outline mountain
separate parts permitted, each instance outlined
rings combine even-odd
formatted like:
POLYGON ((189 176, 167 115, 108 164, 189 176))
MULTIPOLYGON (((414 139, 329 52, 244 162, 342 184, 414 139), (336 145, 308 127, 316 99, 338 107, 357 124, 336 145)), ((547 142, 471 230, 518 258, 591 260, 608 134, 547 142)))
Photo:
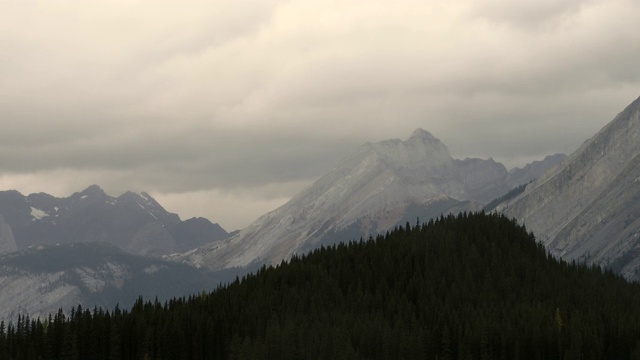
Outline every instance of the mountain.
POLYGON ((498 214, 467 213, 457 216, 449 215, 419 226, 403 227, 375 239, 322 248, 274 267, 267 267, 210 292, 168 300, 138 299, 129 310, 104 310, 77 309, 74 316, 53 316, 51 322, 17 321, 0 331, 0 358, 5 359, 228 359, 467 359, 525 360, 546 359, 640 359, 640 285, 630 283, 608 271, 578 263, 569 263, 551 256, 523 226, 498 214))
POLYGON ((138 297, 167 299, 214 289, 221 279, 215 278, 212 275, 186 265, 153 258, 131 255, 110 244, 101 242, 90 242, 33 248, 0 256, 0 319, 15 319, 18 314, 28 314, 33 318, 57 312, 60 308, 66 312, 81 303, 85 308, 97 306, 107 309, 117 306, 130 306, 138 297))
POLYGON ((32 194, 25 196, 14 190, 0 192, 0 254, 35 246, 99 241, 111 243, 128 252, 140 255, 163 255, 187 251, 204 244, 222 239, 228 236, 227 232, 218 225, 201 218, 181 221, 178 215, 166 211, 158 202, 145 192, 139 193, 127 192, 116 198, 108 195, 97 185, 93 185, 82 191, 65 198, 58 198, 44 193, 32 194))
POLYGON ((567 158, 567 155, 558 153, 556 154, 546 156, 543 160, 530 163, 521 168, 514 168, 510 170, 507 179, 508 185, 512 188, 525 184, 535 179, 549 169, 554 167, 559 164, 567 158))
POLYGON ((589 263, 610 267, 622 273, 627 279, 640 280, 640 98, 638 98, 593 137, 589 139, 559 166, 550 171, 528 186, 521 195, 499 206, 498 209, 526 224, 554 255, 570 260, 583 260, 589 263))
POLYGON ((507 169, 502 164, 490 159, 453 159, 445 145, 426 130, 418 129, 405 141, 395 139, 374 143, 366 143, 354 154, 346 158, 333 169, 281 207, 263 216, 233 237, 217 243, 209 244, 172 259, 185 261, 191 264, 215 269, 246 266, 253 263, 276 263, 298 252, 304 252, 324 244, 382 233, 408 221, 414 223, 417 217, 426 220, 441 214, 466 210, 480 209, 486 203, 509 190, 507 169))
POLYGON ((515 168, 509 171, 507 178, 507 182, 511 188, 510 191, 495 199, 490 202, 483 207, 484 211, 489 212, 493 211, 501 204, 514 198, 523 192, 528 184, 539 177, 546 171, 558 165, 568 157, 564 154, 556 154, 545 157, 543 160, 534 162, 526 165, 522 168, 515 168))

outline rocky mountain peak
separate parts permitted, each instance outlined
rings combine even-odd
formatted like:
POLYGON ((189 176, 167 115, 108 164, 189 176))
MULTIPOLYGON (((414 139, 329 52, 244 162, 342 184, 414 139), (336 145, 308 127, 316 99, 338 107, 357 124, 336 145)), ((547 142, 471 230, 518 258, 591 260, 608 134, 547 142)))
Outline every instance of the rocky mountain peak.
POLYGON ((95 184, 91 185, 81 192, 80 193, 81 195, 96 196, 106 196, 106 194, 101 187, 95 184))
POLYGON ((410 137, 408 138, 406 142, 409 143, 421 142, 422 143, 430 143, 441 144, 440 140, 438 139, 429 132, 421 128, 419 128, 415 130, 414 131, 410 137))
MULTIPOLYGON (((108 196, 103 190, 100 186, 94 184, 88 187, 80 192, 76 192, 69 197, 69 199, 75 202, 80 201, 85 202, 89 201, 90 202, 101 201, 108 197, 108 196)), ((37 195, 41 198, 46 197, 52 197, 47 194, 40 193, 37 195)))
POLYGON ((140 195, 134 192, 130 191, 126 191, 126 192, 120 195, 117 199, 118 201, 135 200, 140 199, 140 195))
POLYGON ((391 168, 398 169, 413 169, 422 168, 426 169, 430 168, 439 167, 450 163, 452 159, 448 149, 441 141, 428 132, 422 129, 418 129, 413 132, 411 137, 405 141, 394 139, 368 144, 384 164, 391 168))
POLYGON ((135 204, 140 207, 147 208, 152 208, 156 207, 161 208, 161 207, 150 195, 145 192, 138 193, 131 191, 127 191, 121 195, 116 199, 118 203, 123 204, 135 204))

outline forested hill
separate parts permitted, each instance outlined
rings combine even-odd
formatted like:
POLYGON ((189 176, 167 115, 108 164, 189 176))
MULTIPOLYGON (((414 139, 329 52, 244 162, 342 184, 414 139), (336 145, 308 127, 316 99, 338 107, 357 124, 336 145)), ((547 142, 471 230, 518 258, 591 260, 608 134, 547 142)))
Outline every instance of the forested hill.
POLYGON ((130 311, 75 310, 68 318, 60 313, 44 322, 22 319, 17 323, 0 329, 0 358, 33 359, 39 358, 104 359, 336 359, 640 359, 640 286, 628 283, 611 272, 556 260, 547 253, 523 227, 500 215, 464 214, 443 218, 422 226, 407 226, 375 239, 320 249, 274 268, 266 268, 211 293, 173 300, 164 304, 139 300, 130 311))

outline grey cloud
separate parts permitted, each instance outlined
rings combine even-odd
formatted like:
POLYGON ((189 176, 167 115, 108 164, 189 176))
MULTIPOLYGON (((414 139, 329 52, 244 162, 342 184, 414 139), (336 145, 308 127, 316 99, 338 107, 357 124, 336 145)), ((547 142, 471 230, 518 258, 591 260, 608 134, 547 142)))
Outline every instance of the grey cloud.
MULTIPOLYGON (((455 156, 493 157, 515 167, 553 152, 571 152, 638 95, 640 87, 640 46, 635 25, 640 15, 640 5, 632 1, 509 1, 505 0, 406 2, 371 1, 309 2, 265 1, 220 2, 196 1, 178 5, 169 1, 112 5, 67 1, 0 2, 0 51, 0 177, 13 184, 24 175, 35 183, 38 174, 58 174, 64 178, 100 183, 117 191, 129 188, 162 193, 192 193, 200 191, 252 194, 272 186, 279 189, 267 197, 290 197, 302 184, 311 182, 364 142, 406 137, 417 127, 425 128, 445 142, 455 156)), ((52 178, 41 180, 44 192, 52 178)))
MULTIPOLYGON (((250 187, 279 182, 312 179, 322 172, 328 170, 335 160, 353 148, 351 144, 337 143, 331 139, 313 138, 303 135, 236 132, 215 132, 210 129, 198 129, 175 134, 155 134, 150 131, 138 131, 124 138, 95 136, 81 141, 68 141, 46 146, 38 146, 39 136, 32 140, 31 146, 18 148, 6 147, 0 153, 3 173, 23 173, 46 170, 65 169, 100 171, 131 172, 129 179, 132 183, 146 182, 150 190, 173 191, 200 190, 210 188, 250 187)), ((126 127, 122 132, 127 133, 126 127)))

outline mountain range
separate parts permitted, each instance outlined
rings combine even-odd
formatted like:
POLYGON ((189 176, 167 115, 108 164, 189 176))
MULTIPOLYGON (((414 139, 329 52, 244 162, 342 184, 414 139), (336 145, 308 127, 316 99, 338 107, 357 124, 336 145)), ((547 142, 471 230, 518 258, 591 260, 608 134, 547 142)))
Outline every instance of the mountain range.
POLYGON ((222 281, 230 280, 227 273, 212 274, 183 264, 162 260, 160 256, 189 250, 204 244, 221 240, 229 235, 222 227, 203 218, 194 218, 183 221, 175 214, 168 212, 147 193, 127 192, 118 197, 110 197, 97 184, 63 199, 42 193, 25 196, 16 191, 0 191, 0 255, 0 307, 0 319, 15 319, 18 315, 27 313, 32 316, 45 315, 63 309, 67 311, 78 304, 90 307, 97 306, 112 308, 118 304, 128 306, 139 296, 166 299, 212 289, 222 281))
POLYGON ((118 197, 108 196, 98 185, 93 185, 82 191, 65 198, 58 198, 44 193, 32 194, 25 196, 14 190, 0 192, 0 254, 42 245, 65 244, 83 242, 108 242, 131 254, 160 256, 187 251, 207 243, 221 240, 229 235, 222 227, 203 218, 193 218, 182 222, 177 214, 169 213, 154 199, 147 193, 126 192, 118 197))
POLYGON ((426 220, 443 214, 480 209, 488 202, 523 182, 528 182, 564 159, 564 155, 551 156, 542 161, 508 172, 504 165, 491 159, 468 158, 461 160, 452 158, 447 147, 438 139, 424 129, 418 129, 405 141, 395 139, 365 144, 354 154, 346 158, 333 169, 281 207, 263 216, 234 236, 219 242, 209 244, 173 258, 197 266, 216 270, 225 268, 240 267, 258 263, 276 263, 297 253, 302 253, 322 245, 383 233, 408 221, 415 222, 417 217, 426 220))

